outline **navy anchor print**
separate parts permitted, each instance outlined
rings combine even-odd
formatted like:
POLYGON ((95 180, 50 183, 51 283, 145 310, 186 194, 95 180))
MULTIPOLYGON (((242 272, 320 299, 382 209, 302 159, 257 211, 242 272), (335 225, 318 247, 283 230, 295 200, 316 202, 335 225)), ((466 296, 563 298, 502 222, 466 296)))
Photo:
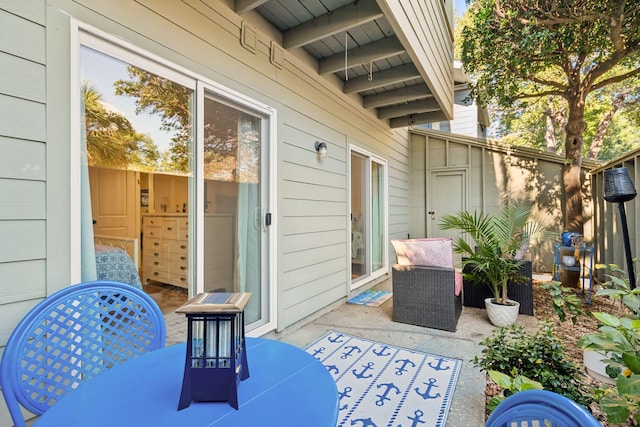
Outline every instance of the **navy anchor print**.
POLYGON ((308 346, 307 352, 323 363, 336 382, 339 400, 338 427, 445 427, 451 400, 461 367, 462 360, 424 353, 384 343, 372 341, 341 332, 331 331, 308 346))

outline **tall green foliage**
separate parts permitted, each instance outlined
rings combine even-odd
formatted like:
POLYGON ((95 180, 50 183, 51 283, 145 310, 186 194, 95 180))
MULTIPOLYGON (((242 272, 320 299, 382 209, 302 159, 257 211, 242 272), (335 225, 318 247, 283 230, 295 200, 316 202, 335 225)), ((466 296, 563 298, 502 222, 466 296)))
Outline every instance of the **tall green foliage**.
POLYGON ((170 166, 174 171, 186 173, 189 171, 192 122, 191 112, 192 104, 192 90, 170 80, 156 75, 134 66, 128 66, 129 80, 119 80, 114 83, 116 94, 134 97, 136 106, 136 114, 145 111, 152 115, 158 114, 162 122, 161 129, 173 133, 172 141, 168 156, 164 163, 170 166))
POLYGON ((566 123, 564 130, 564 152, 566 160, 563 175, 565 194, 565 226, 567 230, 583 232, 584 219, 583 214, 581 168, 586 127, 585 116, 587 98, 590 93, 640 74, 640 8, 636 0, 583 0, 567 2, 554 0, 474 0, 469 6, 473 21, 462 30, 462 57, 466 70, 475 77, 471 94, 481 106, 493 102, 506 108, 519 100, 527 100, 550 96, 558 96, 565 100, 567 106, 566 123))
POLYGON ((103 102, 102 96, 96 89, 85 82, 81 89, 84 102, 87 150, 87 157, 90 165, 96 166, 126 169, 134 165, 139 169, 155 164, 159 156, 158 151, 149 136, 136 132, 132 123, 123 115, 107 108, 103 102))
POLYGON ((463 265, 471 268, 471 273, 465 273, 465 277, 477 283, 484 283, 492 289, 495 302, 501 304, 508 304, 507 286, 510 281, 517 281, 521 279, 519 271, 524 260, 517 258, 517 253, 528 246, 531 240, 545 234, 545 227, 540 221, 530 221, 531 207, 522 205, 508 205, 499 212, 495 214, 480 212, 461 211, 454 215, 444 214, 439 224, 440 228, 444 230, 460 230, 463 234, 454 241, 454 251, 464 255, 463 265), (474 247, 466 240, 466 234, 474 241, 474 247))

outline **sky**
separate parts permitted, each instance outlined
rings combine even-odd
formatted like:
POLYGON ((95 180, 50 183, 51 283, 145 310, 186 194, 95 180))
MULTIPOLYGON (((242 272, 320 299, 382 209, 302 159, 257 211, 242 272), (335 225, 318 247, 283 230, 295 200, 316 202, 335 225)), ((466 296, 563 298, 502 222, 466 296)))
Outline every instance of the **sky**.
POLYGON ((463 14, 467 7, 466 2, 466 0, 455 0, 454 6, 455 12, 458 16, 461 16, 463 14))

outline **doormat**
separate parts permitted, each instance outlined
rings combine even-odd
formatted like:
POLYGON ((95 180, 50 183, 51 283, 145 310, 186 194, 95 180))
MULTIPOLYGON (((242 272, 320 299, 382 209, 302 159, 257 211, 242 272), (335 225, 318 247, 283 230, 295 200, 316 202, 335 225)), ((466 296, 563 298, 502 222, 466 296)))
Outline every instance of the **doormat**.
POLYGON ((364 305, 372 307, 377 307, 384 303, 392 297, 392 293, 387 291, 367 290, 355 296, 348 300, 348 303, 355 304, 364 305))
POLYGON ((415 426, 426 427, 445 426, 452 398, 462 363, 460 359, 449 358, 385 344, 335 331, 330 331, 307 347, 306 351, 324 364, 336 382, 339 396, 339 410, 337 427, 348 426, 387 427, 410 427, 415 426))

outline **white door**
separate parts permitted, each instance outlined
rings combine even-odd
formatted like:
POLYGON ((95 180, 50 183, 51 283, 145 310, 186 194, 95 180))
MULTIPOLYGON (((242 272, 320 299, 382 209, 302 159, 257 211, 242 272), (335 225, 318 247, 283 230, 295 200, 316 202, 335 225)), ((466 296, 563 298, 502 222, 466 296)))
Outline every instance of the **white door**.
POLYGON ((427 196, 427 212, 426 221, 427 235, 430 237, 443 237, 456 238, 459 233, 454 230, 441 230, 438 225, 440 220, 444 214, 455 214, 460 211, 467 209, 467 173, 465 169, 455 170, 433 171, 430 174, 429 189, 427 196))
MULTIPOLYGON (((136 219, 139 215, 139 204, 138 200, 139 188, 137 172, 97 167, 89 167, 89 174, 91 197, 91 204, 95 236, 107 236, 131 238, 139 238, 140 230, 136 219)), ((128 247, 130 257, 134 258, 133 247, 128 247)))

